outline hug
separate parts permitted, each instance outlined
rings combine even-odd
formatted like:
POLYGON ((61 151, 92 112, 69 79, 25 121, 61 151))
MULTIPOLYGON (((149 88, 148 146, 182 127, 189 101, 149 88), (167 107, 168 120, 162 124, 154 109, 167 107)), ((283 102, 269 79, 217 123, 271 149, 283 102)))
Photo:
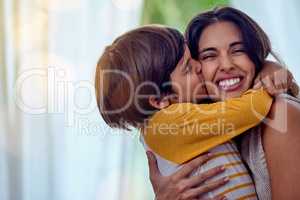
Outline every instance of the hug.
POLYGON ((284 66, 273 52, 268 36, 256 22, 243 12, 232 7, 222 7, 201 13, 194 17, 188 25, 184 35, 174 28, 157 25, 144 26, 130 31, 117 38, 111 45, 107 46, 97 65, 95 84, 98 107, 103 118, 110 127, 128 130, 139 129, 140 139, 146 150, 149 161, 151 182, 157 199, 264 199, 300 199, 300 191, 297 187, 300 183, 300 126, 298 122, 300 117, 300 101, 297 97, 299 88, 294 81, 293 76, 284 66), (271 55, 278 61, 272 62, 266 59, 271 55))

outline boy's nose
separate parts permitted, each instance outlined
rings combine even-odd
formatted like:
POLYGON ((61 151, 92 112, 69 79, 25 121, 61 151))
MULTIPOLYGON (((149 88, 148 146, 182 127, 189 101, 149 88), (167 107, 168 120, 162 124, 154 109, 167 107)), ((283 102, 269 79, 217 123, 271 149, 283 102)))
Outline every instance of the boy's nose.
POLYGON ((197 74, 201 74, 202 70, 201 71, 201 66, 199 67, 197 67, 197 71, 196 72, 197 74))
POLYGON ((196 61, 194 61, 196 66, 196 73, 198 74, 202 72, 202 66, 200 62, 196 61))

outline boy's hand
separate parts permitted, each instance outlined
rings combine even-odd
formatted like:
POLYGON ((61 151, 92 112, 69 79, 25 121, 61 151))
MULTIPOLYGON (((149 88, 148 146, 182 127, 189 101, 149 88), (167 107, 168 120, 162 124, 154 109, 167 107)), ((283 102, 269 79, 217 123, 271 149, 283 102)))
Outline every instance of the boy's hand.
POLYGON ((254 82, 254 86, 253 89, 257 89, 262 87, 267 90, 267 91, 270 95, 275 96, 282 93, 286 93, 289 91, 293 96, 297 96, 299 92, 299 88, 297 84, 294 80, 292 73, 277 63, 268 61, 266 61, 261 72, 259 73, 254 82))

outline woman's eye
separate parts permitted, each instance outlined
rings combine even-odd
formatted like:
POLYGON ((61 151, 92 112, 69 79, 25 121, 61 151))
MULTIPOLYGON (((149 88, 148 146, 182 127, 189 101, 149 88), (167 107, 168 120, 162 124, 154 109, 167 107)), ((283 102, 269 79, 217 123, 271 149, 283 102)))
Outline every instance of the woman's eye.
POLYGON ((215 55, 202 55, 204 56, 200 57, 200 60, 206 61, 204 60, 210 60, 216 57, 215 55))
POLYGON ((244 53, 246 51, 243 49, 236 49, 232 51, 234 53, 232 54, 237 54, 244 53))

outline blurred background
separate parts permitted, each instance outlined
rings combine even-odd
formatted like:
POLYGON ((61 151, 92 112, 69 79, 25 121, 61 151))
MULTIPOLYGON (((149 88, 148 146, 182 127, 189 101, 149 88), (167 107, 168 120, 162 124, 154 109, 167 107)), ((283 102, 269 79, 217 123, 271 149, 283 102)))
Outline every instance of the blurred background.
POLYGON ((96 63, 105 46, 109 44, 119 35, 142 24, 158 23, 176 27, 183 32, 191 17, 200 12, 221 5, 231 5, 244 11, 257 21, 269 35, 275 50, 293 73, 297 81, 300 82, 300 38, 300 0, 254 0, 248 1, 236 0, 94 0, 0 0, 0 151, 0 200, 127 200, 154 199, 153 193, 148 176, 148 167, 143 147, 139 142, 139 135, 137 131, 128 132, 113 130, 107 127, 98 113, 95 101, 93 83, 96 63))

